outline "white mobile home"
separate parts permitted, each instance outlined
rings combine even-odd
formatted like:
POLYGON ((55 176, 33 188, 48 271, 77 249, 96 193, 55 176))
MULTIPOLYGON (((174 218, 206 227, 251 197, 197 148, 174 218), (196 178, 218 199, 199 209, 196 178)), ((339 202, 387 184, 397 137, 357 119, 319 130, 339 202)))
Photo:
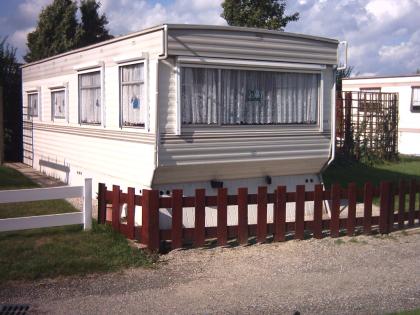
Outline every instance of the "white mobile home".
POLYGON ((209 192, 222 185, 232 191, 238 187, 248 187, 251 193, 260 185, 268 185, 273 188, 280 184, 286 184, 292 189, 298 184, 305 184, 310 188, 319 181, 318 174, 332 157, 333 112, 335 97, 335 72, 338 44, 336 40, 290 33, 257 29, 217 26, 183 25, 162 25, 32 63, 23 66, 23 99, 25 127, 25 163, 72 184, 79 184, 84 177, 92 177, 95 182, 158 189, 164 194, 173 188, 183 188, 187 195, 193 194, 195 188, 206 188, 209 192))
POLYGON ((400 153, 411 155, 420 155, 420 130, 419 126, 420 118, 420 75, 402 75, 400 76, 366 77, 358 77, 343 79, 342 87, 344 91, 354 91, 398 93, 398 110, 399 114, 398 131, 398 149, 400 153))

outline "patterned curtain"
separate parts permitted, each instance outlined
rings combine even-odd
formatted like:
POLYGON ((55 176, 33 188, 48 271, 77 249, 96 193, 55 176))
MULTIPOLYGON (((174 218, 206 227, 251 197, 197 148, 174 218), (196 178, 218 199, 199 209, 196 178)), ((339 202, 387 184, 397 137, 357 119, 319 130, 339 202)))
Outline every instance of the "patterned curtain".
POLYGON ((81 122, 84 123, 101 124, 101 80, 100 71, 96 71, 98 72, 93 72, 79 75, 80 81, 80 92, 79 90, 80 100, 81 122))
POLYGON ((121 67, 121 91, 122 113, 122 123, 126 126, 144 126, 146 112, 144 86, 144 64, 135 64, 121 67))
POLYGON ((65 93, 64 89, 59 91, 55 91, 51 93, 52 107, 53 118, 65 118, 66 113, 65 102, 65 93))

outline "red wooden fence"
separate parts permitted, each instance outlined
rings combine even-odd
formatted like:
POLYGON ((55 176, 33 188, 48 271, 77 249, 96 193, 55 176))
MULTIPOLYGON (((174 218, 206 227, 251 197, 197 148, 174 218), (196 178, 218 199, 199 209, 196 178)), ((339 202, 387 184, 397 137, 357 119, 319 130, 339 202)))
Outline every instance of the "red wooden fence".
POLYGON ((420 209, 415 209, 417 195, 420 191, 420 184, 412 179, 409 184, 403 181, 397 186, 389 182, 382 182, 378 188, 367 182, 361 190, 355 183, 350 183, 346 189, 337 184, 332 185, 331 190, 324 190, 322 185, 315 185, 314 191, 305 191, 305 185, 298 185, 295 192, 287 192, 285 186, 278 186, 273 193, 267 193, 267 187, 259 187, 257 194, 249 194, 247 188, 239 188, 236 195, 228 195, 226 188, 219 188, 216 196, 206 196, 204 189, 197 189, 194 196, 189 197, 183 196, 183 190, 173 190, 170 197, 160 197, 157 190, 143 190, 143 195, 136 195, 134 188, 128 188, 127 193, 122 192, 119 186, 114 185, 111 191, 104 184, 99 184, 98 201, 98 223, 109 223, 113 229, 122 233, 131 239, 136 239, 151 250, 160 250, 163 241, 170 243, 173 249, 189 244, 195 247, 202 247, 208 239, 217 239, 217 244, 223 246, 235 238, 239 244, 247 244, 250 237, 256 237, 257 242, 266 242, 268 236, 272 236, 274 241, 285 241, 287 234, 297 239, 304 239, 305 235, 320 238, 328 234, 332 237, 343 235, 344 230, 348 236, 354 235, 357 229, 369 235, 373 228, 385 235, 395 229, 401 229, 419 224, 420 218, 420 209), (159 208, 172 208, 172 228, 167 230, 159 228, 159 208), (205 227, 205 206, 217 207, 217 227, 205 227), (184 228, 182 222, 184 207, 193 207, 195 212, 195 221, 194 228, 184 228), (230 205, 238 205, 238 225, 227 226, 227 212, 230 205), (295 222, 286 222, 286 202, 295 202, 295 222), (248 224, 248 205, 257 205, 257 224, 248 224), (314 201, 313 220, 305 220, 305 201, 314 201), (134 226, 135 205, 142 207, 142 226, 134 226), (344 218, 339 216, 342 199, 348 200, 348 215, 344 218), (372 205, 374 198, 379 198, 380 207, 379 216, 372 216, 372 205), (330 203, 331 218, 322 217, 324 200, 330 203), (267 204, 273 204, 273 223, 267 223, 267 204), (121 204, 127 204, 127 215, 126 222, 121 222, 121 204), (356 217, 356 205, 358 201, 363 203, 363 216, 356 217), (395 211, 395 202, 399 208, 395 211), (405 206, 408 197, 408 207, 405 206))

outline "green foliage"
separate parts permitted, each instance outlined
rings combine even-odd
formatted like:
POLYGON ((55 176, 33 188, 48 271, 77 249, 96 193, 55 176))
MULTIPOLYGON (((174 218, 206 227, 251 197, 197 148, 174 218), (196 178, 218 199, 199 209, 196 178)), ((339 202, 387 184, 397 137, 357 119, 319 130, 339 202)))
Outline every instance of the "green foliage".
POLYGON ((28 34, 27 40, 28 52, 24 57, 25 61, 31 62, 52 56, 80 47, 88 45, 112 38, 105 27, 108 22, 104 14, 100 16, 97 11, 100 7, 100 3, 95 0, 82 0, 80 5, 81 17, 81 23, 77 21, 76 15, 78 8, 76 2, 72 0, 54 0, 52 4, 43 9, 39 16, 37 27, 34 31, 28 34))
POLYGON ((295 13, 291 15, 285 15, 286 1, 284 0, 262 0, 258 1, 252 0, 225 0, 222 4, 223 12, 221 15, 227 22, 230 26, 238 26, 259 28, 263 28, 273 30, 279 30, 284 28, 290 22, 299 20, 299 13, 295 13))
POLYGON ((28 34, 27 40, 28 52, 24 57, 25 61, 30 62, 48 57, 71 50, 77 46, 77 40, 76 35, 78 24, 76 19, 77 5, 71 0, 54 0, 52 4, 43 9, 40 15, 36 29, 32 32, 28 34))
POLYGON ((16 82, 20 82, 20 73, 19 64, 16 58, 16 48, 10 46, 7 42, 7 37, 0 39, 0 86, 6 86, 10 81, 16 82))
POLYGON ((101 4, 93 0, 82 0, 80 5, 81 17, 81 23, 79 26, 78 34, 79 38, 79 47, 83 47, 89 45, 113 38, 113 36, 109 34, 108 30, 106 28, 108 21, 104 13, 99 17, 98 11, 101 4))

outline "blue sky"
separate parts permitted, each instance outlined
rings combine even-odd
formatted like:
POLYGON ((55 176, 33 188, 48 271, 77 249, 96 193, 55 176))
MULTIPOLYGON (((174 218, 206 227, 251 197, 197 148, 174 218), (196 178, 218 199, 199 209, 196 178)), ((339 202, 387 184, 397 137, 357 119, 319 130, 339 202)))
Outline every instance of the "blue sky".
MULTIPOLYGON (((420 0, 288 0, 287 13, 299 12, 302 18, 297 22, 292 22, 286 27, 286 31, 329 37, 349 41, 349 64, 355 66, 354 74, 365 75, 402 74, 414 73, 420 66, 420 19, 418 15, 420 11, 420 0)), ((176 23, 189 23, 226 25, 225 21, 220 17, 222 0, 101 0, 102 4, 101 10, 107 14, 110 23, 109 28, 113 35, 120 35, 154 25, 167 22, 176 23)), ((26 34, 34 29, 39 14, 42 8, 49 4, 53 0, 0 0, 0 37, 8 36, 9 43, 18 49, 18 55, 22 56, 26 50, 26 34)))

